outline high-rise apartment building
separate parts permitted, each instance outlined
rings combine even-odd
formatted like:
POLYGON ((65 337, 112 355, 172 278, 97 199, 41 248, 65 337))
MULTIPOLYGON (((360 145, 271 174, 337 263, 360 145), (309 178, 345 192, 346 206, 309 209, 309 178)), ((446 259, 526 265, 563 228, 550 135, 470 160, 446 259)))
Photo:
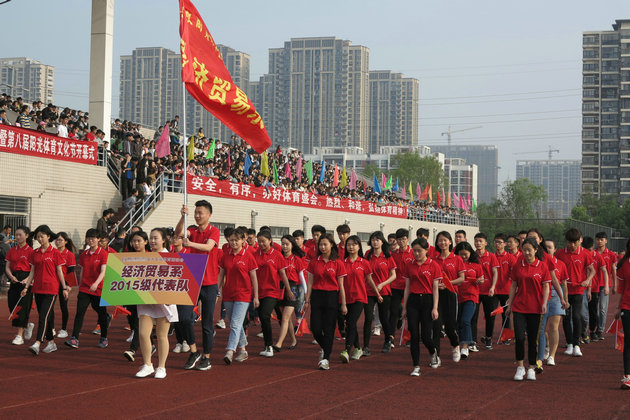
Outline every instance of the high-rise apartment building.
POLYGON ((429 145, 432 152, 443 153, 447 159, 454 158, 458 158, 465 159, 466 163, 477 165, 478 171, 478 203, 490 203, 497 197, 498 177, 498 172, 499 168, 498 161, 498 149, 496 145, 454 145, 450 146, 446 145, 429 145))
POLYGON ((582 189, 586 192, 591 192, 598 197, 603 194, 616 194, 623 200, 630 198, 630 20, 616 20, 612 26, 613 30, 603 31, 589 31, 583 33, 582 152, 582 189))
POLYGON ((535 185, 539 186, 543 186, 547 195, 547 200, 542 204, 541 213, 542 217, 555 218, 567 218, 571 216, 571 211, 579 199, 582 187, 580 166, 581 162, 577 160, 517 160, 516 175, 516 179, 526 178, 535 185))
POLYGON ((54 66, 46 65, 32 59, 24 57, 19 57, 15 58, 0 58, 0 92, 6 93, 10 95, 14 98, 21 97, 27 102, 42 101, 44 104, 53 103, 54 95, 54 66))
POLYGON ((403 77, 402 73, 395 73, 387 71, 370 71, 369 75, 370 87, 370 126, 369 149, 371 153, 377 153, 382 146, 414 146, 418 144, 418 117, 419 83, 417 79, 403 77))
POLYGON ((449 182, 449 190, 452 198, 452 193, 455 193, 459 197, 466 199, 470 196, 471 201, 477 202, 478 198, 478 165, 467 163, 465 159, 457 158, 446 158, 444 161, 444 170, 449 182))

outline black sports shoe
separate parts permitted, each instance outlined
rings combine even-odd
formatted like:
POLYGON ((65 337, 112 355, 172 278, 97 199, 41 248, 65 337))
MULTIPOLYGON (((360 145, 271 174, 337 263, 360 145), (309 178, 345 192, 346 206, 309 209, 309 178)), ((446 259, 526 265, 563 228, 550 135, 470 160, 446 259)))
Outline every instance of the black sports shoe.
POLYGON ((198 370, 205 371, 210 369, 211 367, 210 359, 205 357, 202 357, 195 369, 198 370))
POLYGON ((185 365, 184 364, 184 369, 185 369, 189 370, 194 368, 197 363, 201 358, 202 357, 200 352, 198 351, 196 352, 191 352, 187 361, 185 365))
POLYGON ((130 350, 123 352, 123 355, 128 361, 133 362, 135 359, 135 351, 131 350, 130 350))
POLYGON ((365 347, 361 350, 363 351, 363 356, 371 356, 371 353, 369 347, 365 347))
POLYGON ((383 344, 382 352, 385 353, 389 353, 391 349, 390 341, 385 341, 384 346, 383 344))

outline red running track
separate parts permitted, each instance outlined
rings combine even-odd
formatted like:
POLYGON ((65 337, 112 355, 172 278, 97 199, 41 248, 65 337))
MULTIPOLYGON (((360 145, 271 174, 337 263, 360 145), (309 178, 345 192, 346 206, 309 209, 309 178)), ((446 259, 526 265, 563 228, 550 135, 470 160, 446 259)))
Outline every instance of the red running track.
MULTIPOLYGON (((167 378, 161 381, 153 378, 139 379, 133 377, 142 362, 129 363, 121 354, 129 345, 123 341, 130 333, 124 330, 125 318, 118 318, 113 321, 109 336, 110 348, 96 349, 98 337, 88 332, 96 323, 95 313, 88 308, 80 350, 70 349, 57 340, 59 351, 34 357, 27 349, 27 345, 15 346, 10 343, 15 333, 10 324, 4 298, 0 328, 0 386, 5 390, 0 395, 0 418, 181 418, 194 416, 200 418, 401 418, 553 418, 626 419, 630 417, 630 393, 619 389, 622 372, 622 356, 613 346, 614 336, 606 335, 606 341, 583 345, 583 358, 565 357, 559 349, 555 367, 546 367, 535 382, 514 382, 514 347, 501 345, 490 351, 482 350, 456 365, 450 358, 450 346, 445 338, 442 343, 443 363, 439 369, 428 368, 428 354, 421 344, 422 375, 416 379, 409 376, 412 366, 408 348, 396 348, 388 354, 380 353, 383 337, 372 337, 373 355, 343 366, 334 356, 329 371, 317 371, 318 347, 310 343, 313 337, 302 337, 296 350, 284 350, 270 359, 256 355, 262 348, 262 339, 256 337, 257 327, 250 329, 249 361, 226 366, 222 360, 229 330, 217 330, 212 370, 206 371, 185 371, 182 367, 188 355, 170 353, 167 363, 167 378)), ((76 295, 71 296, 71 324, 74 317, 76 295)), ((336 340, 333 355, 342 351, 342 342, 336 340)), ((60 315, 56 306, 57 327, 60 315)), ((176 344, 171 336, 171 348, 176 344)))

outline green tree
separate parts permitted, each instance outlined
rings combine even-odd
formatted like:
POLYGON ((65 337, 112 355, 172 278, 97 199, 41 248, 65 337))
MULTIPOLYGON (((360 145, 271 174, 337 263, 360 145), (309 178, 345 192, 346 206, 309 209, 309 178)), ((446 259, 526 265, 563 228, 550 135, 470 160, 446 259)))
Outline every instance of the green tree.
POLYGON ((388 171, 387 175, 392 176, 394 180, 397 178, 402 182, 407 184, 411 181, 413 183, 428 184, 435 188, 440 188, 448 189, 448 180, 437 158, 433 156, 421 156, 416 153, 407 152, 405 153, 399 153, 391 158, 391 162, 395 169, 388 171))
POLYGON ((515 227, 521 219, 536 219, 540 218, 540 210, 542 202, 546 199, 547 195, 543 186, 537 186, 533 184, 526 178, 522 178, 514 181, 506 181, 499 195, 499 199, 500 205, 498 210, 501 217, 507 218, 513 220, 515 227))

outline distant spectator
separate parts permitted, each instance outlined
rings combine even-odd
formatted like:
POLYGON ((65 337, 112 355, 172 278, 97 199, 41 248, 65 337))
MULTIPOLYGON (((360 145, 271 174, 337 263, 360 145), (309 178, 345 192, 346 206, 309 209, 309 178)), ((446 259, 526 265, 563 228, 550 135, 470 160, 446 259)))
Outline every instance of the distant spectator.
POLYGON ((123 202, 123 207, 127 212, 135 207, 136 204, 138 200, 138 196, 139 194, 137 189, 133 188, 131 191, 131 195, 123 202))
POLYGON ((18 116, 16 121, 16 125, 18 125, 23 128, 29 129, 31 125, 30 123, 31 121, 29 115, 29 107, 28 105, 24 105, 20 107, 20 112, 18 116))
POLYGON ((57 128, 57 136, 65 138, 68 138, 68 130, 67 126, 69 119, 70 118, 66 115, 62 115, 60 121, 60 123, 57 128))

